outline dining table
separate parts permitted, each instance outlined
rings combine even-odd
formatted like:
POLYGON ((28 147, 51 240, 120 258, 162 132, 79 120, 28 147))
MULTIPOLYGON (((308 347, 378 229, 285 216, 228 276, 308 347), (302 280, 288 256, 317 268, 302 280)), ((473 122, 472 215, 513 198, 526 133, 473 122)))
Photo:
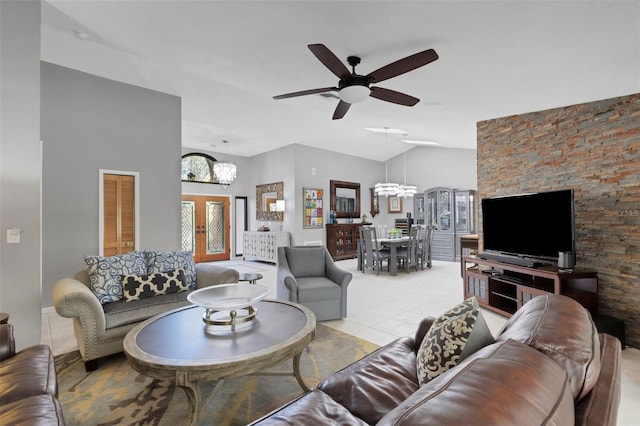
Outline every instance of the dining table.
POLYGON ((383 247, 387 247, 390 249, 389 270, 390 275, 394 276, 397 275, 398 266, 397 257, 397 249, 400 247, 405 247, 409 244, 410 240, 410 236, 401 236, 403 237, 385 238, 378 238, 377 240, 379 245, 383 247))

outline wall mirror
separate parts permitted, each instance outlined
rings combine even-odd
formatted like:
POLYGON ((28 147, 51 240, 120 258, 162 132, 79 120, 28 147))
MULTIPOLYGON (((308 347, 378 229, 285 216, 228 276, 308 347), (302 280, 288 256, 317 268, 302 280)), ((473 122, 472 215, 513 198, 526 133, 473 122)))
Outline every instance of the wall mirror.
POLYGON ((284 213, 276 210, 276 200, 284 200, 283 189, 283 182, 278 182, 274 183, 266 184, 256 186, 256 220, 273 221, 283 221, 284 213))
POLYGON ((330 180, 330 209, 336 212, 336 216, 339 218, 360 218, 360 183, 357 183, 333 180, 330 180))

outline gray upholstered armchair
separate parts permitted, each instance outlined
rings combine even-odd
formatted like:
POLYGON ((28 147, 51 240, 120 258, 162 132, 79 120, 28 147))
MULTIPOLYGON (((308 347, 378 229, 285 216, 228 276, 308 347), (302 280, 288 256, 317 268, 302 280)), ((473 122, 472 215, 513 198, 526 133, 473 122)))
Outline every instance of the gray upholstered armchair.
POLYGON ((304 305, 313 311, 318 321, 344 318, 347 314, 347 288, 352 278, 352 274, 337 267, 326 248, 317 246, 288 246, 286 247, 278 247, 277 270, 277 297, 304 305))

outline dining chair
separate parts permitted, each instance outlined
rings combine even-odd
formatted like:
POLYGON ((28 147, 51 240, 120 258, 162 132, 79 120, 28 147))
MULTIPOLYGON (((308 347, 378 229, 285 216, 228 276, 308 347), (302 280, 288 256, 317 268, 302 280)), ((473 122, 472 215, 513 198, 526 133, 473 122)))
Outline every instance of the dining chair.
POLYGON ((396 256, 398 261, 400 265, 404 266, 405 270, 409 273, 409 269, 414 268, 417 272, 418 262, 418 241, 420 234, 420 227, 416 226, 412 226, 409 232, 409 241, 406 247, 402 247, 398 249, 396 256))
POLYGON ((419 263, 422 270, 424 270, 425 264, 426 262, 427 267, 430 268, 432 267, 432 261, 431 257, 433 236, 436 226, 431 225, 427 226, 423 225, 420 225, 421 229, 420 237, 417 250, 417 254, 419 263))
POLYGON ((390 257, 390 251, 387 249, 378 249, 378 242, 376 232, 376 228, 372 226, 362 226, 360 229, 360 238, 361 242, 363 263, 362 264, 362 272, 364 273, 366 269, 373 269, 378 275, 385 259, 387 262, 387 268, 390 257))

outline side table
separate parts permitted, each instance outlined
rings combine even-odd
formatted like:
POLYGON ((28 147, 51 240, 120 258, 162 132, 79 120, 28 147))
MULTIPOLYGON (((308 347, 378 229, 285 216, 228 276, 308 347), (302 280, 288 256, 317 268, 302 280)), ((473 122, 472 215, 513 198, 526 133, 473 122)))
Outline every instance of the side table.
POLYGON ((240 273, 239 276, 239 282, 248 282, 251 284, 257 284, 257 281, 263 278, 263 274, 253 273, 240 273))

